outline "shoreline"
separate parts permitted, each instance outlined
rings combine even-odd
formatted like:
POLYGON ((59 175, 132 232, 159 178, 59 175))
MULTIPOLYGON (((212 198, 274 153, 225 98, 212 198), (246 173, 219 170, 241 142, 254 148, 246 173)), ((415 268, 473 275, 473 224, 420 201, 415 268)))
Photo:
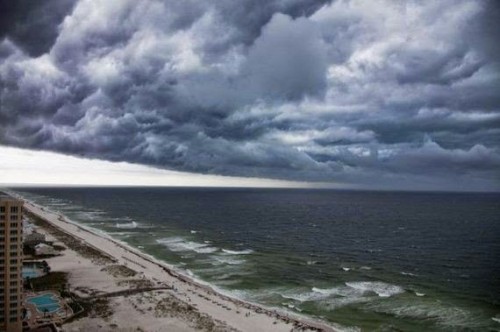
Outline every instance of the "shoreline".
POLYGON ((334 327, 325 322, 306 317, 277 308, 272 308, 228 295, 216 289, 211 285, 184 274, 175 267, 114 238, 105 233, 97 232, 75 222, 62 214, 50 210, 31 201, 16 193, 9 193, 20 198, 25 202, 25 209, 55 228, 78 241, 81 241, 115 263, 123 265, 141 274, 150 280, 177 288, 181 292, 197 295, 195 305, 200 312, 206 314, 216 321, 222 321, 230 327, 240 331, 319 331, 332 332, 337 331, 334 327), (239 310, 242 308, 251 312, 242 317, 239 310))

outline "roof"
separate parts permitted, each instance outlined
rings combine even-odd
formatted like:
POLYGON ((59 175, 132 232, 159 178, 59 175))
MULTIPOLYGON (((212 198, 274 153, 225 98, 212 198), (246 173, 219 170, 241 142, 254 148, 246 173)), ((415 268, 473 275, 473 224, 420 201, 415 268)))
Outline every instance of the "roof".
POLYGON ((2 192, 0 190, 0 201, 20 202, 22 202, 22 200, 16 198, 7 194, 8 193, 2 192))

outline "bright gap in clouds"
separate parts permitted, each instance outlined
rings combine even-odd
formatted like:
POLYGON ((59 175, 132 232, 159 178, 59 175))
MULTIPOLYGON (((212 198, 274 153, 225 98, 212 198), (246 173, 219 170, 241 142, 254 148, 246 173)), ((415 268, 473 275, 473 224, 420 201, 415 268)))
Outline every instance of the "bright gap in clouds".
POLYGON ((172 186, 227 187, 276 187, 291 188, 312 187, 309 183, 256 178, 251 178, 209 175, 172 171, 123 162, 112 162, 100 160, 87 159, 50 152, 46 152, 0 146, 0 185, 38 185, 119 186, 172 186))

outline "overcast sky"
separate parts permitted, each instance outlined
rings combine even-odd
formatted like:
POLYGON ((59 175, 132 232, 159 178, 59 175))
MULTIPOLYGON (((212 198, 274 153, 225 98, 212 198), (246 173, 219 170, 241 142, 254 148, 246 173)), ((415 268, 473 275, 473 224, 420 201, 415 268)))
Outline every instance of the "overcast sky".
POLYGON ((41 0, 0 1, 0 147, 3 176, 37 176, 37 183, 47 183, 51 172, 41 172, 40 165, 56 155, 69 173, 75 167, 84 172, 90 164, 108 170, 109 183, 122 167, 139 167, 144 174, 181 174, 170 171, 190 172, 191 179, 202 179, 197 174, 234 176, 249 182, 275 178, 286 183, 302 182, 371 189, 500 190, 500 1, 490 0, 374 1, 254 0, 41 0), (17 157, 24 151, 7 146, 32 150, 33 163, 17 157))

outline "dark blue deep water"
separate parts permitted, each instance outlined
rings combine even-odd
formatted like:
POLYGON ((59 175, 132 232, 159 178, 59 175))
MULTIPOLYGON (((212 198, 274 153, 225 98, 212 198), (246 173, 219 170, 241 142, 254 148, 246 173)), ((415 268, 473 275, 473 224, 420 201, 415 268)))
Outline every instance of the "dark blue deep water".
POLYGON ((14 190, 26 198, 65 214, 76 222, 97 229, 170 263, 190 274, 236 296, 302 314, 317 317, 353 330, 406 331, 500 331, 500 194, 376 192, 283 189, 123 188, 24 188, 14 190))

